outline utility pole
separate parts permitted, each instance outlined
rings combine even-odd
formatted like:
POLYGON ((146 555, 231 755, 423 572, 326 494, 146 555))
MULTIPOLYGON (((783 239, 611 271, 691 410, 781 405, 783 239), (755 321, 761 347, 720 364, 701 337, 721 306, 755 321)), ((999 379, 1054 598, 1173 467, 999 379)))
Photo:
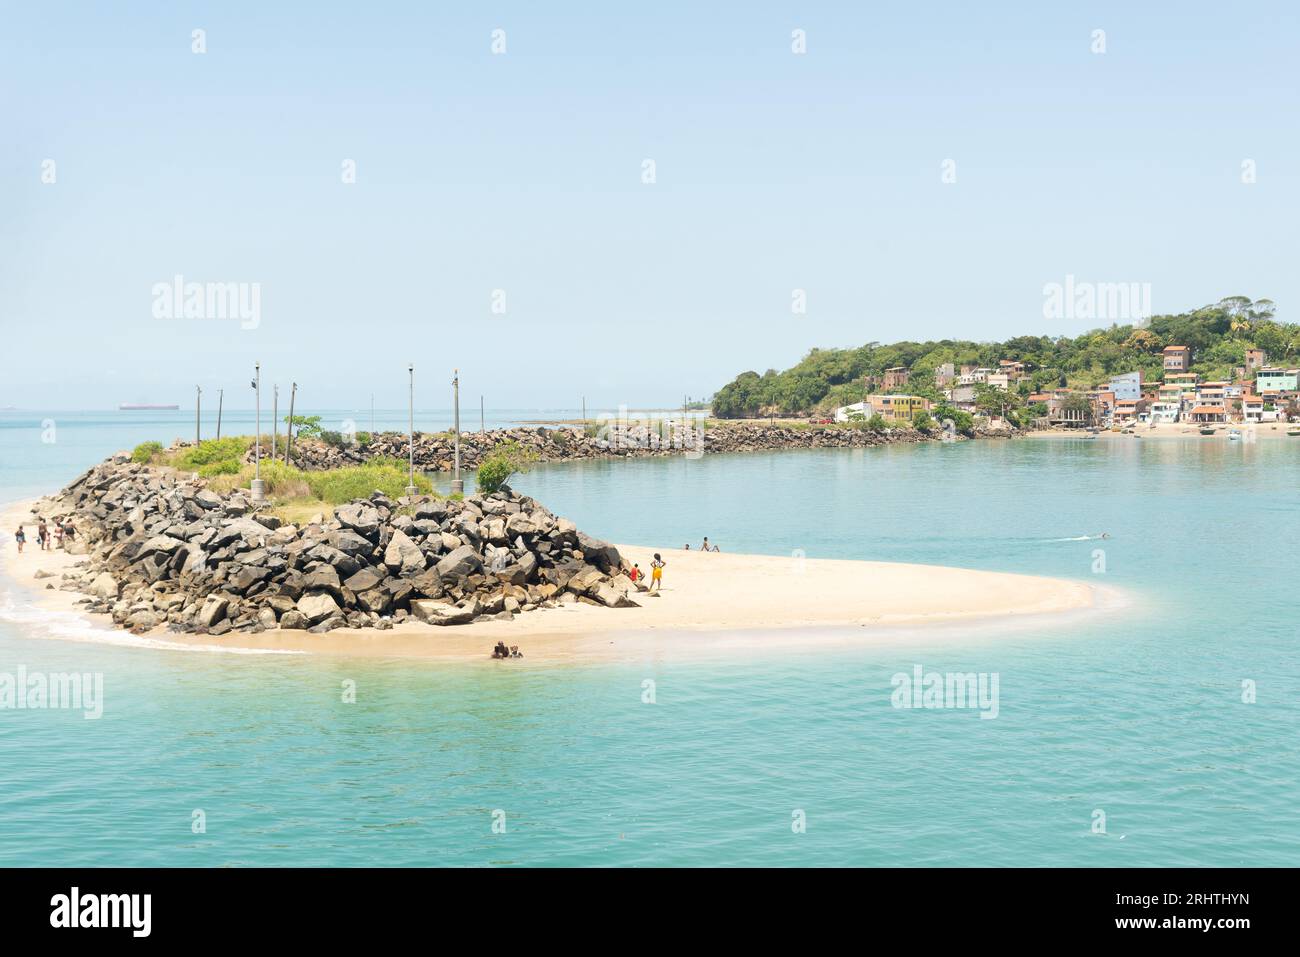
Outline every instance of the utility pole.
POLYGON ((200 419, 201 405, 201 387, 196 384, 196 421, 195 419, 196 435, 195 446, 198 447, 201 441, 200 419))
POLYGON ((459 403, 459 387, 458 368, 454 372, 453 384, 454 428, 454 471, 452 483, 452 494, 463 493, 463 480, 461 476, 459 403))
POLYGON ((408 364, 409 387, 408 402, 408 443, 409 465, 408 485, 405 490, 408 498, 414 498, 417 492, 414 482, 414 449, 413 426, 413 364, 408 364))
POLYGON ((480 395, 480 432, 484 434, 485 430, 484 396, 480 395))
POLYGON ((296 393, 296 382, 291 382, 291 394, 287 430, 285 460, 286 465, 291 464, 291 451, 293 436, 293 428, 294 412, 296 393))
POLYGON ((221 436, 222 413, 224 389, 219 389, 219 396, 218 413, 216 427, 216 439, 219 440, 221 436))
POLYGON ((265 502, 265 490, 264 483, 260 478, 260 443, 261 439, 260 426, 260 362, 255 362, 255 377, 252 383, 255 393, 255 474, 250 487, 252 500, 255 504, 265 502))
POLYGON ((277 454, 278 420, 278 385, 273 385, 273 425, 271 459, 275 461, 277 454))

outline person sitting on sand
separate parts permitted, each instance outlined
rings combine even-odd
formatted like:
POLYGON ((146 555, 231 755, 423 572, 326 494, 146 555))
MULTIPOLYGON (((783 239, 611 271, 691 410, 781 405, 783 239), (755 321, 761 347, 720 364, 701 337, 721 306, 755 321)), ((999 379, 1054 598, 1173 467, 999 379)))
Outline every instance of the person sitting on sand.
POLYGON ((505 659, 509 657, 509 651, 504 642, 499 640, 494 648, 491 657, 494 659, 505 659))
POLYGON ((689 543, 685 543, 684 550, 689 551, 690 547, 689 543))
POLYGON ((519 649, 518 645, 511 645, 510 648, 509 658, 522 658, 523 656, 519 649))
POLYGON ((651 564, 652 570, 652 582, 649 590, 651 594, 657 594, 661 588, 662 570, 666 564, 662 559, 660 553, 654 553, 654 559, 651 564))
POLYGON ((711 547, 710 547, 708 538, 709 537, 705 536, 702 544, 700 550, 703 552, 707 553, 711 551, 711 547))
POLYGON ((25 532, 23 527, 20 523, 14 536, 18 549, 19 554, 23 553, 23 549, 25 542, 25 532))

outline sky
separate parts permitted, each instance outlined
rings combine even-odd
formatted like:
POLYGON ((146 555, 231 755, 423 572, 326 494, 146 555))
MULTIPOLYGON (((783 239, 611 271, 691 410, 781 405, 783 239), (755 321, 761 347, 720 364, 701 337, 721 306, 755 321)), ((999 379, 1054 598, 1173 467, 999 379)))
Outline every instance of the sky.
POLYGON ((1292 321, 1300 290, 1293 235, 1300 181, 1296 5, 1196 3, 508 3, 4 2, 0 8, 0 407, 110 408, 123 401, 188 402, 196 384, 237 395, 260 360, 265 382, 298 382, 304 405, 404 407, 409 363, 415 364, 417 404, 438 405, 457 366, 465 390, 494 408, 665 406, 710 394, 741 371, 789 367, 811 348, 910 340, 1074 334, 1109 322, 1044 316, 1046 283, 1146 282, 1154 313, 1183 311, 1235 294, 1276 300, 1279 319, 1292 321), (233 283, 258 307, 243 321, 211 314, 186 316, 168 291, 178 275, 184 284, 233 283))

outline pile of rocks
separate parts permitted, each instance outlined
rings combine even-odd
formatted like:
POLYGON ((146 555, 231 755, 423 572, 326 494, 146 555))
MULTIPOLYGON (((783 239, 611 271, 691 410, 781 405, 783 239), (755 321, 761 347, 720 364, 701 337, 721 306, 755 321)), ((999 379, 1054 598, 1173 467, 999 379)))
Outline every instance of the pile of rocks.
POLYGON ((174 632, 218 635, 233 631, 259 632, 274 628, 325 632, 341 626, 387 628, 410 618, 439 625, 462 624, 486 617, 505 619, 528 610, 579 601, 611 607, 636 607, 626 564, 614 546, 589 537, 530 498, 507 491, 457 501, 427 497, 392 500, 379 492, 336 508, 331 520, 320 516, 303 527, 287 524, 252 503, 244 490, 220 496, 201 481, 160 468, 132 463, 126 453, 118 453, 33 510, 48 518, 72 519, 87 558, 63 578, 62 589, 83 593, 88 610, 111 615, 114 622, 141 634, 165 624, 174 632))
MULTIPOLYGON (((677 424, 603 423, 590 434, 584 428, 568 426, 514 427, 487 431, 462 433, 460 445, 462 469, 474 471, 484 456, 503 443, 513 442, 543 462, 605 457, 648 457, 688 454, 721 454, 807 448, 844 448, 933 441, 940 438, 939 432, 924 433, 911 429, 893 429, 878 433, 863 429, 812 425, 800 428, 737 420, 704 428, 677 424)), ((364 443, 335 447, 315 439, 295 439, 292 454, 293 464, 307 470, 331 469, 360 463, 375 457, 407 458, 411 451, 407 435, 400 433, 377 433, 364 443)), ((451 471, 454 461, 454 439, 450 433, 415 433, 414 464, 423 471, 451 471)))

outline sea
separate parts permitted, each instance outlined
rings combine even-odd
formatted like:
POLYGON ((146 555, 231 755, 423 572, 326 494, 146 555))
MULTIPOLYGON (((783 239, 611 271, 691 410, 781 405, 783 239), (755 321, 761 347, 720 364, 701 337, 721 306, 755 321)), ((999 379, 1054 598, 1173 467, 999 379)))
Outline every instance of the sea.
MULTIPOLYGON (((101 715, 74 709, 0 707, 0 865, 7 866, 931 866, 1294 866, 1300 863, 1300 652, 1293 590, 1300 517, 1296 478, 1300 438, 1231 442, 1191 435, 1165 439, 1044 438, 559 463, 538 466, 513 484, 595 536, 674 550, 708 537, 725 552, 918 563, 1062 577, 1098 585, 1099 607, 1084 613, 883 630, 869 641, 753 649, 697 657, 647 654, 624 661, 563 664, 357 659, 167 647, 33 606, 25 572, 39 567, 39 554, 16 555, 11 529, 0 529, 0 550, 20 584, 0 584, 0 676, 78 673, 102 678, 101 715), (906 691, 913 676, 975 676, 997 692, 995 710, 939 693, 928 703, 906 691)), ((55 490, 116 449, 194 435, 193 412, 0 412, 0 501, 11 502, 55 490)), ((309 410, 329 427, 406 428, 407 411, 309 410)), ((482 425, 581 417, 579 409, 486 411, 482 425)), ((416 429, 447 429, 448 410, 416 410, 416 429)), ((226 411, 223 432, 252 432, 252 413, 226 411)))

